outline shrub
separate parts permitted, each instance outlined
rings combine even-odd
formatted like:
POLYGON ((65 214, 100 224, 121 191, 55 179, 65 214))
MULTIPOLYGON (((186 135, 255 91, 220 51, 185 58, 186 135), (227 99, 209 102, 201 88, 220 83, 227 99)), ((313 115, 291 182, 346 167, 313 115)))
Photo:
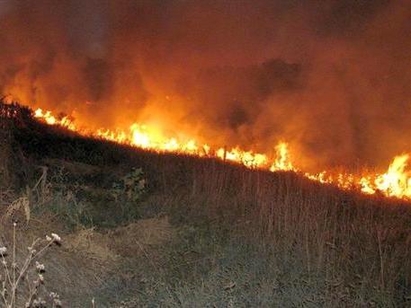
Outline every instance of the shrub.
POLYGON ((111 191, 111 194, 114 198, 116 202, 134 202, 138 201, 141 197, 145 189, 146 181, 143 177, 143 172, 141 168, 133 168, 131 172, 123 176, 120 180, 113 183, 111 191))

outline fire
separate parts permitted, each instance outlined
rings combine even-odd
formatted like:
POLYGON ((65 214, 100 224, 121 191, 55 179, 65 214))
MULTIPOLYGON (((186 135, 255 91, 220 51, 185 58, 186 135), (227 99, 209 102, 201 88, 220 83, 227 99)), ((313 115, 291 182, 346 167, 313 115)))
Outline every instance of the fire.
POLYGON ((253 151, 244 151, 237 147, 228 151, 224 148, 221 148, 216 151, 216 156, 221 159, 241 163, 246 166, 251 168, 254 167, 259 167, 263 166, 267 163, 267 159, 266 155, 258 153, 254 153, 253 151))
POLYGON ((293 165, 290 160, 289 155, 288 144, 285 142, 281 142, 274 148, 276 149, 277 157, 274 163, 271 165, 270 170, 272 172, 280 170, 289 171, 298 171, 293 165))
POLYGON ((401 198, 411 198, 411 172, 406 170, 408 163, 409 157, 408 153, 395 157, 393 161, 390 165, 387 172, 383 174, 378 176, 374 181, 373 185, 365 187, 369 193, 374 193, 378 191, 384 192, 388 196, 393 196, 401 198))
POLYGON ((272 158, 265 154, 244 150, 238 147, 228 149, 224 147, 214 150, 207 144, 199 145, 195 139, 180 140, 174 137, 167 137, 158 129, 141 124, 135 123, 130 126, 128 131, 118 130, 99 129, 93 132, 77 128, 69 117, 54 117, 50 111, 37 110, 33 113, 35 117, 40 119, 50 125, 60 125, 70 130, 123 144, 127 144, 141 148, 161 152, 169 152, 182 153, 191 155, 215 157, 225 161, 229 161, 241 164, 249 168, 267 169, 273 172, 278 171, 291 171, 301 174, 310 179, 325 184, 332 184, 347 190, 357 190, 367 194, 374 194, 379 193, 388 197, 395 197, 405 199, 411 199, 411 171, 407 169, 410 156, 406 154, 395 156, 386 173, 380 174, 372 174, 358 175, 350 173, 339 173, 335 174, 325 171, 314 174, 303 172, 292 164, 288 143, 282 141, 275 146, 276 156, 272 158))
MULTIPOLYGON (((191 154, 199 154, 200 149, 197 145, 196 141, 191 139, 186 141, 185 143, 181 143, 175 138, 165 138, 161 132, 145 125, 134 123, 129 127, 129 131, 118 130, 114 131, 106 129, 98 129, 93 136, 112 141, 125 144, 129 144, 144 149, 171 152, 179 152, 191 154)), ((203 145, 203 151, 206 152, 207 145, 203 145)))
POLYGON ((35 117, 44 119, 45 120, 47 124, 51 125, 55 125, 57 122, 56 118, 52 115, 50 111, 45 111, 47 112, 43 113, 43 110, 39 108, 39 109, 36 110, 34 114, 35 117))
POLYGON ((50 111, 42 112, 44 111, 40 108, 39 108, 34 111, 34 115, 36 118, 40 118, 44 120, 47 124, 52 125, 60 125, 74 131, 78 130, 77 129, 72 120, 67 116, 66 116, 59 118, 54 117, 50 111))

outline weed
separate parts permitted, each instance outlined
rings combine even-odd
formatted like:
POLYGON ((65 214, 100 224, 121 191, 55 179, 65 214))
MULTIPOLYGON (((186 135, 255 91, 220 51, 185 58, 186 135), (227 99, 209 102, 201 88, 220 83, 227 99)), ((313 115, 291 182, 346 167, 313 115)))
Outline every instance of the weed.
POLYGON ((134 202, 139 201, 145 189, 146 181, 143 177, 143 172, 141 168, 133 168, 131 172, 125 175, 117 181, 113 183, 111 193, 114 198, 116 202, 134 202))
POLYGON ((54 292, 48 293, 44 286, 44 280, 45 266, 37 260, 53 245, 61 245, 61 239, 57 234, 53 233, 43 239, 35 239, 29 248, 28 246, 28 253, 24 260, 19 265, 18 258, 16 251, 17 250, 16 233, 16 223, 13 223, 11 262, 7 260, 9 255, 7 247, 3 246, 0 247, 0 256, 3 269, 3 273, 0 277, 1 288, 0 293, 2 303, 8 308, 23 307, 23 303, 25 308, 46 307, 47 302, 53 307, 61 307, 62 304, 58 294, 54 292))
POLYGON ((130 221, 139 217, 139 214, 137 206, 137 202, 141 199, 144 192, 146 188, 146 181, 143 177, 143 172, 141 168, 133 168, 131 172, 128 173, 112 184, 112 187, 110 191, 111 196, 114 198, 115 203, 119 206, 121 210, 120 215, 121 221, 130 221))
MULTIPOLYGON (((63 168, 59 168, 54 172, 50 173, 47 167, 41 165, 41 174, 32 189, 26 184, 26 191, 22 193, 22 196, 11 203, 6 212, 5 218, 10 218, 18 211, 24 210, 26 224, 30 219, 31 211, 38 215, 48 211, 57 215, 65 224, 69 229, 80 226, 92 226, 92 219, 88 212, 88 203, 78 200, 76 196, 76 192, 69 187, 69 183, 67 179, 67 173, 63 168)), ((80 189, 75 185, 70 185, 75 189, 80 189)))

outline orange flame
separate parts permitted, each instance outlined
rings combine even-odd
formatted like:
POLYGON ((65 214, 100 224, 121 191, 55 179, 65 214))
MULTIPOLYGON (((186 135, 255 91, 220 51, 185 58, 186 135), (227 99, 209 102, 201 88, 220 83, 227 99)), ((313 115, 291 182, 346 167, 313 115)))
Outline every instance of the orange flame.
POLYGON ((277 157, 275 161, 271 166, 269 170, 273 172, 281 170, 286 171, 298 171, 293 165, 290 160, 289 155, 288 144, 285 142, 281 142, 275 147, 276 151, 277 157))
POLYGON ((400 198, 411 198, 411 172, 405 169, 408 165, 409 155, 407 154, 403 154, 395 157, 393 161, 390 165, 386 173, 376 176, 372 182, 369 178, 363 178, 362 181, 363 186, 362 191, 369 194, 373 194, 377 192, 380 192, 388 196, 392 196, 400 198))
POLYGON ((67 116, 65 116, 59 119, 59 118, 54 117, 50 111, 42 112, 44 111, 40 108, 39 108, 34 111, 34 115, 36 118, 40 118, 44 120, 47 124, 52 125, 59 125, 67 128, 71 130, 76 131, 77 129, 72 120, 67 116))
POLYGON ((35 117, 50 125, 60 125, 70 130, 123 144, 127 144, 141 148, 162 152, 171 152, 202 156, 213 156, 223 160, 238 163, 250 168, 268 169, 273 172, 278 171, 291 171, 299 173, 312 180, 327 184, 332 184, 347 190, 357 190, 367 194, 373 194, 380 193, 388 197, 395 197, 405 199, 411 199, 411 171, 406 170, 410 156, 406 154, 396 156, 390 165, 386 173, 359 175, 348 173, 331 174, 331 172, 323 171, 316 174, 304 173, 294 166, 290 158, 290 153, 287 142, 280 142, 275 147, 276 157, 270 160, 268 155, 250 151, 246 151, 238 147, 230 149, 220 148, 214 151, 206 144, 199 146, 195 139, 181 141, 173 137, 165 137, 160 130, 137 123, 130 125, 129 131, 117 130, 99 129, 92 133, 80 129, 67 117, 60 118, 53 116, 51 112, 38 109, 34 113, 35 117))

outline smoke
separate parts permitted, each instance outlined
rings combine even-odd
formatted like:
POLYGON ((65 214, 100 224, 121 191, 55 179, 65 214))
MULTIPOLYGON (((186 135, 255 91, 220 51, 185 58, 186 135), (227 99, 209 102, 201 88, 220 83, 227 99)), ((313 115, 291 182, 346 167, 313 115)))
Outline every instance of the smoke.
POLYGON ((384 165, 394 155, 411 149, 408 134, 411 128, 411 59, 409 52, 411 45, 410 29, 411 5, 409 1, 369 0, 325 0, 253 0, 224 1, 176 0, 118 0, 58 1, 7 0, 0 3, 0 94, 10 94, 25 104, 72 114, 81 122, 97 127, 126 127, 136 120, 155 125, 172 134, 200 138, 217 146, 235 146, 270 153, 279 140, 289 141, 300 162, 312 167, 361 164, 384 165))

